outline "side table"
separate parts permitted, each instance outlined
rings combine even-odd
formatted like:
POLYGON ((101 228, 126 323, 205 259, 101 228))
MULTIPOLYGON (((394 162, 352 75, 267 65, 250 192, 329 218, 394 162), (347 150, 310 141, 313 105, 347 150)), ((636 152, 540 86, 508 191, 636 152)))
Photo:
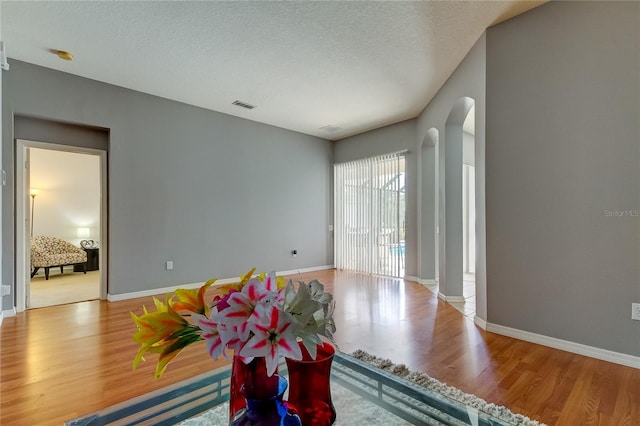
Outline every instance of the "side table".
MULTIPOLYGON (((82 248, 87 254, 86 271, 94 271, 99 269, 99 248, 82 248)), ((75 264, 74 267, 74 272, 83 272, 84 270, 81 264, 79 265, 75 264)))

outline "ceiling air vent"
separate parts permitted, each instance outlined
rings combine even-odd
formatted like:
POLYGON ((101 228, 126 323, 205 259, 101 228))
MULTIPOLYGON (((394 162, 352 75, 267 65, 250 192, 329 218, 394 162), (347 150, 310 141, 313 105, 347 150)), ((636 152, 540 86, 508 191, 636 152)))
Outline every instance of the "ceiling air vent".
POLYGON ((335 132, 341 130, 342 130, 342 128, 337 126, 331 125, 327 125, 320 128, 318 129, 321 130, 329 132, 335 132))
POLYGON ((236 100, 231 104, 247 109, 253 109, 257 106, 252 105, 242 101, 236 100))

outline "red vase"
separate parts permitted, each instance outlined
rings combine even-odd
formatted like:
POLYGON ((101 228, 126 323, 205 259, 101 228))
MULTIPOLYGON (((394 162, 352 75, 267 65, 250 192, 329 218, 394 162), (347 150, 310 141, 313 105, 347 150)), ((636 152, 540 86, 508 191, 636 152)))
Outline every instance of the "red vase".
POLYGON ((335 352, 334 346, 328 342, 318 345, 316 360, 312 359, 309 353, 301 342, 299 343, 303 356, 302 360, 296 360, 286 359, 289 375, 289 390, 288 403, 293 406, 300 417, 304 426, 328 426, 334 424, 336 417, 336 412, 331 399, 330 376, 332 363, 335 352))
POLYGON ((264 357, 258 357, 246 364, 238 357, 234 355, 230 381, 229 418, 233 419, 238 412, 246 407, 246 399, 242 392, 243 386, 245 390, 255 395, 271 395, 277 392, 279 383, 277 369, 271 377, 267 375, 266 361, 264 357))

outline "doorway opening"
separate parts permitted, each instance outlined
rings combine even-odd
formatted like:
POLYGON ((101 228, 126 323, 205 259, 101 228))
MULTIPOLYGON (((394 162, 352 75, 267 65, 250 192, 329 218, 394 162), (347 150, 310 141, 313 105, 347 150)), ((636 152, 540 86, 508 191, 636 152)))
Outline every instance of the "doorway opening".
POLYGON ((476 201, 475 176, 475 104, 468 112, 463 125, 463 296, 465 300, 466 311, 475 313, 476 299, 475 301, 476 289, 476 282, 475 278, 476 266, 476 201))
POLYGON ((17 311, 22 310, 106 298, 106 209, 106 152, 101 150, 53 144, 24 140, 17 140, 17 164, 24 164, 24 169, 16 173, 16 194, 17 204, 16 239, 17 253, 16 257, 17 311))
POLYGON ((484 237, 484 141, 481 136, 476 139, 476 116, 477 110, 474 98, 462 97, 457 100, 452 107, 446 122, 444 142, 438 153, 438 188, 442 197, 438 207, 439 240, 438 296, 475 321, 477 311, 486 318, 486 287, 484 237))

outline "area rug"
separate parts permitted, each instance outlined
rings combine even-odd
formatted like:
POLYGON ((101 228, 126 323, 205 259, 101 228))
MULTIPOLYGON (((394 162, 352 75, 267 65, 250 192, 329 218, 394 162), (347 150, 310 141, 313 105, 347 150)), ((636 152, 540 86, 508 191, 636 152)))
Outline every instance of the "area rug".
POLYGON ((530 426, 545 426, 544 424, 522 415, 511 412, 508 408, 490 403, 471 394, 465 393, 458 389, 447 385, 431 377, 426 374, 409 370, 404 364, 395 364, 390 360, 381 358, 370 354, 362 350, 357 350, 350 355, 353 357, 367 363, 377 368, 402 378, 408 381, 473 407, 490 415, 515 425, 530 426))

